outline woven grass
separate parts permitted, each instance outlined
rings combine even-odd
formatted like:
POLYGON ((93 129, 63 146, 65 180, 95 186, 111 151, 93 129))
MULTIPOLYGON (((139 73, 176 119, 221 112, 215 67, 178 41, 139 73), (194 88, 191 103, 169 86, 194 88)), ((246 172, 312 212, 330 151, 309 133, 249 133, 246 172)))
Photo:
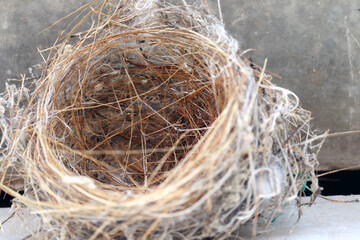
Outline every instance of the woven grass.
POLYGON ((1 166, 3 171, 0 189, 18 198, 15 205, 19 211, 24 207, 41 216, 41 228, 33 234, 33 238, 60 239, 200 239, 210 236, 219 239, 237 235, 242 226, 250 221, 254 225, 253 232, 266 227, 289 202, 298 199, 307 180, 313 182, 312 191, 318 191, 313 167, 317 164, 316 155, 325 135, 312 133, 310 126, 311 113, 300 108, 298 97, 288 90, 272 84, 271 77, 262 70, 250 67, 237 41, 231 37, 203 1, 190 6, 184 1, 148 1, 122 0, 118 2, 95 2, 91 4, 94 24, 75 44, 69 44, 68 37, 55 45, 34 91, 29 95, 25 84, 21 87, 9 86, 2 99, 1 125, 3 130, 1 166), (11 183, 18 178, 23 182, 24 195, 18 194, 11 183))

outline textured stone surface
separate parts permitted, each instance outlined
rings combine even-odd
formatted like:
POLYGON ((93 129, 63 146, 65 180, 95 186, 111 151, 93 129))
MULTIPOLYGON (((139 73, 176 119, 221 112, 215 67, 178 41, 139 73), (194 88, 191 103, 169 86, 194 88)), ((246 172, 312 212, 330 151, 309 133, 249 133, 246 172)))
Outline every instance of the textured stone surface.
MULTIPOLYGON (((334 132, 360 129, 360 108, 358 104, 360 100, 360 11, 360 1, 332 0, 322 1, 305 0, 301 1, 289 0, 248 1, 244 0, 221 0, 224 19, 226 26, 242 44, 243 49, 252 48, 257 49, 251 53, 254 61, 260 65, 268 58, 268 70, 281 76, 282 79, 274 79, 275 83, 288 88, 298 94, 304 107, 313 113, 315 127, 324 130, 329 129, 334 132)), ((21 72, 29 74, 28 68, 42 60, 36 49, 44 49, 51 46, 61 32, 67 25, 70 19, 64 21, 42 34, 37 34, 87 1, 85 0, 42 0, 32 1, 18 0, 14 1, 0 0, 0 68, 0 88, 4 87, 4 79, 19 77, 21 72)), ((327 140, 320 155, 321 169, 337 168, 360 163, 360 136, 347 136, 327 140)), ((215 6, 216 0, 211 0, 215 6)))

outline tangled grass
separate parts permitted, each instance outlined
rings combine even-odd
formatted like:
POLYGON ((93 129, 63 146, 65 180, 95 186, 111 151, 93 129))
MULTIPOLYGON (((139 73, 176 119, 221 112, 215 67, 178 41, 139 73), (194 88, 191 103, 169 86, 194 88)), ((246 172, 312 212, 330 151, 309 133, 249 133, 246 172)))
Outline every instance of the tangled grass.
POLYGON ((298 199, 307 181, 312 181, 312 191, 318 191, 313 167, 317 164, 316 156, 325 136, 315 134, 310 127, 310 113, 300 108, 297 96, 288 90, 272 84, 271 77, 262 70, 252 68, 239 47, 238 42, 229 35, 204 2, 190 5, 184 1, 136 0, 93 2, 90 9, 97 22, 72 45, 67 38, 54 46, 34 91, 30 94, 24 83, 22 87, 8 86, 1 99, 2 107, 0 123, 3 131, 1 165, 3 169, 0 189, 16 197, 15 207, 30 209, 41 216, 41 227, 32 237, 51 239, 199 239, 207 237, 222 239, 235 236, 245 223, 252 222, 254 234, 259 227, 266 227, 288 202, 298 199), (17 179, 22 179, 24 194, 20 195, 12 184, 17 179))

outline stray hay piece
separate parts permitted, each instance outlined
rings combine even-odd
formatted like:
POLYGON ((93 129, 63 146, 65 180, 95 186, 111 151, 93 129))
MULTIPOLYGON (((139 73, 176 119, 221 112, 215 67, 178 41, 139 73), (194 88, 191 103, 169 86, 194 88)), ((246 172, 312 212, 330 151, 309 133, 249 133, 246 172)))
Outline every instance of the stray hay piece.
POLYGON ((29 208, 41 217, 41 227, 37 234, 40 239, 201 239, 207 237, 221 239, 237 235, 242 225, 251 221, 255 230, 266 227, 289 202, 298 198, 306 182, 313 181, 312 191, 318 190, 313 167, 317 164, 316 155, 325 135, 315 135, 309 127, 310 113, 300 108, 298 97, 288 90, 271 84, 271 76, 250 67, 250 63, 242 57, 238 42, 225 31, 223 24, 214 17, 204 3, 189 5, 184 1, 122 0, 118 2, 107 1, 93 4, 90 9, 97 24, 81 34, 71 34, 52 49, 53 53, 46 63, 41 78, 35 82, 36 88, 30 96, 25 87, 8 86, 1 99, 2 155, 0 162, 2 168, 0 189, 17 197, 15 208, 29 208), (20 179, 23 183, 24 195, 19 195, 11 182, 20 179), (75 44, 69 44, 70 36, 81 36, 75 44))

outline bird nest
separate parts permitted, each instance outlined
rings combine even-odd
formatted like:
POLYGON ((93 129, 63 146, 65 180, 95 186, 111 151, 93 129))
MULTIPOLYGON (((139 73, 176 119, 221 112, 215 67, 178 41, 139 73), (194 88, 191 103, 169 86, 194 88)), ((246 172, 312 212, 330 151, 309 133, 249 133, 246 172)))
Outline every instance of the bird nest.
POLYGON ((30 96, 26 87, 9 86, 2 99, 1 123, 3 131, 1 165, 3 169, 1 189, 18 198, 15 205, 20 209, 26 206, 41 217, 41 227, 33 236, 49 239, 124 239, 199 239, 207 237, 224 238, 237 234, 242 225, 252 221, 255 228, 268 225, 287 203, 297 198, 308 180, 313 181, 312 190, 318 190, 313 167, 317 164, 316 155, 325 135, 315 135, 309 127, 310 113, 300 108, 297 96, 288 90, 271 84, 271 77, 245 60, 237 42, 225 31, 223 26, 204 4, 189 5, 185 2, 122 0, 115 4, 109 0, 92 6, 98 24, 87 31, 72 45, 67 39, 55 46, 39 80, 35 81, 36 87, 30 96), (22 178, 24 194, 20 196, 11 185, 11 180, 22 178))

